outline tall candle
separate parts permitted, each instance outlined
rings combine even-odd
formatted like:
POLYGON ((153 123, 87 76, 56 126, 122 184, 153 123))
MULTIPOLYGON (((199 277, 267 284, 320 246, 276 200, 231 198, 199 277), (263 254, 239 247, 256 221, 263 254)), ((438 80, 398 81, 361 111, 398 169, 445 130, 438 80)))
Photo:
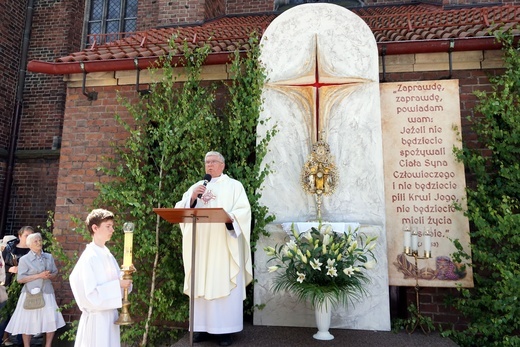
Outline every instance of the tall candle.
POLYGON ((430 258, 431 256, 431 235, 432 237, 431 229, 429 228, 427 228, 424 237, 424 255, 426 258, 430 258))
POLYGON ((133 238, 134 224, 130 222, 126 222, 123 227, 124 233, 124 241, 123 262, 123 266, 121 266, 125 269, 129 269, 131 267, 132 263, 132 256, 133 238))
POLYGON ((410 227, 409 225, 405 225, 403 230, 404 232, 404 252, 408 254, 409 252, 410 254, 411 242, 411 232, 410 227))
POLYGON ((411 236, 411 245, 412 253, 418 253, 418 236, 417 229, 418 228, 414 227, 411 236))

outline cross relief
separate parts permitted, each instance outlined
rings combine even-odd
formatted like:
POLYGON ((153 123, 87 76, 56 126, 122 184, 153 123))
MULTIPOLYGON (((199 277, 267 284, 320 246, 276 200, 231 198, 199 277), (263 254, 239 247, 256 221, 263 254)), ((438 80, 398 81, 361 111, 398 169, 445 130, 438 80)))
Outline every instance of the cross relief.
POLYGON ((319 61, 324 59, 326 52, 320 52, 319 48, 318 36, 314 35, 313 49, 309 50, 310 57, 306 60, 310 63, 301 67, 305 70, 301 74, 284 80, 280 80, 273 83, 267 83, 266 87, 273 87, 282 91, 290 97, 295 97, 295 92, 301 97, 306 98, 309 112, 308 116, 313 135, 311 139, 312 143, 310 145, 320 140, 326 141, 322 134, 326 134, 327 125, 324 124, 329 117, 326 112, 333 105, 325 105, 320 109, 320 102, 322 98, 326 102, 334 102, 338 96, 338 92, 346 98, 351 93, 345 94, 340 91, 351 90, 363 83, 373 82, 365 78, 353 76, 335 76, 323 68, 319 61))

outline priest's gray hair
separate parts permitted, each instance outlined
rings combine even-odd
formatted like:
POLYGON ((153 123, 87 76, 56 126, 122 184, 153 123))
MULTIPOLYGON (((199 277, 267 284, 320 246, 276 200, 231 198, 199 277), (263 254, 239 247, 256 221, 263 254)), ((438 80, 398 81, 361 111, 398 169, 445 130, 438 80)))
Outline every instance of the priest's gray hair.
POLYGON ((211 151, 207 153, 206 152, 205 159, 209 156, 217 156, 222 163, 225 163, 225 159, 223 155, 220 153, 216 151, 211 151))
POLYGON ((42 239, 42 235, 38 232, 34 233, 33 233, 27 236, 26 243, 28 247, 29 245, 29 248, 35 239, 43 240, 42 239))

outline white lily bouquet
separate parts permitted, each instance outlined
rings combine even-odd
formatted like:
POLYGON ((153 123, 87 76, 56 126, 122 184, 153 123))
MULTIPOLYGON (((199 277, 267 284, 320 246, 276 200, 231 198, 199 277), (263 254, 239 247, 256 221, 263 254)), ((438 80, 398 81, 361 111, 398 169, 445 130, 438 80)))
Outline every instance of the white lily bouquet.
POLYGON ((309 301, 313 307, 320 305, 327 299, 335 306, 360 299, 366 292, 364 286, 370 282, 365 272, 375 266, 376 260, 373 251, 376 245, 377 236, 371 237, 358 233, 358 229, 353 230, 349 227, 348 232, 338 233, 333 230, 331 226, 320 222, 317 228, 313 227, 309 230, 301 234, 296 231, 293 223, 291 230, 293 237, 287 243, 273 247, 265 247, 264 250, 268 256, 273 256, 267 261, 277 263, 269 267, 269 272, 276 273, 273 288, 274 292, 285 290, 295 293, 299 301, 309 301))

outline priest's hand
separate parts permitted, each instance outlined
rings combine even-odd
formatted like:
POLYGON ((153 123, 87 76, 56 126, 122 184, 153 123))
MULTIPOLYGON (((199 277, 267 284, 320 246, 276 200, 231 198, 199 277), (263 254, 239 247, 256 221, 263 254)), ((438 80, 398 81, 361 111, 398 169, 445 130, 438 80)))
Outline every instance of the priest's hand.
POLYGON ((194 189, 192 195, 192 200, 197 199, 197 198, 202 196, 206 190, 206 186, 202 184, 194 189))

